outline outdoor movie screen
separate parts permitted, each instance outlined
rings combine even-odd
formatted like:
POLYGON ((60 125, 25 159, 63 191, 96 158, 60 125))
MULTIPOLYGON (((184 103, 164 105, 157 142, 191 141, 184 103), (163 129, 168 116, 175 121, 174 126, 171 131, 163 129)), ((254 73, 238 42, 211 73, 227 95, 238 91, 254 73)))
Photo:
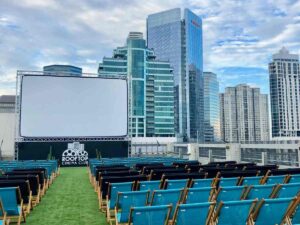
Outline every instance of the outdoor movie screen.
POLYGON ((32 75, 24 75, 21 82, 20 117, 20 125, 19 123, 20 136, 25 137, 122 137, 127 135, 128 118, 127 99, 127 81, 124 79, 116 79, 93 77, 87 77, 32 75))

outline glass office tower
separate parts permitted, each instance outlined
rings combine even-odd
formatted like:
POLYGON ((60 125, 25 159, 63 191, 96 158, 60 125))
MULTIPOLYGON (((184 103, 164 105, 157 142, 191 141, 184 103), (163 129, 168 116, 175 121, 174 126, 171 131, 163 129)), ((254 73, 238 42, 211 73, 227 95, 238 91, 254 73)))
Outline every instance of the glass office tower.
POLYGON ((174 76, 169 62, 156 60, 156 57, 153 50, 147 48, 146 43, 141 32, 130 32, 125 46, 115 49, 112 58, 103 57, 103 62, 99 64, 98 74, 102 76, 108 75, 121 76, 127 76, 129 87, 129 134, 133 137, 175 137, 174 120, 174 94, 173 90, 174 84, 174 76))
POLYGON ((189 10, 185 9, 182 17, 181 8, 177 8, 166 11, 149 15, 147 19, 147 43, 149 48, 154 48, 158 60, 169 60, 173 70, 174 75, 175 109, 175 126, 177 135, 187 140, 194 140, 203 141, 204 137, 203 133, 204 123, 203 98, 203 59, 202 36, 202 22, 201 18, 193 13, 189 10))
POLYGON ((56 65, 52 65, 44 66, 43 69, 45 75, 49 74, 52 75, 58 75, 60 74, 74 76, 81 76, 82 74, 82 68, 70 65, 60 65, 54 64, 56 65), (51 73, 46 73, 49 72, 51 73))
POLYGON ((221 137, 220 130, 220 115, 219 92, 219 83, 217 79, 217 75, 211 72, 205 72, 203 73, 204 81, 204 141, 207 142, 216 142, 220 141, 221 137))

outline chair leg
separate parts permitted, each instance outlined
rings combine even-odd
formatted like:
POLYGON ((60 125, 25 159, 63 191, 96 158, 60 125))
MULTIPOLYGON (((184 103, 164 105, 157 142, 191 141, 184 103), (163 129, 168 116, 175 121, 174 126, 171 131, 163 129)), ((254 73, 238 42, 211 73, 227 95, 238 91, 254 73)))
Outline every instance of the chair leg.
POLYGON ((20 225, 21 224, 21 220, 22 216, 20 215, 18 219, 17 225, 20 225))

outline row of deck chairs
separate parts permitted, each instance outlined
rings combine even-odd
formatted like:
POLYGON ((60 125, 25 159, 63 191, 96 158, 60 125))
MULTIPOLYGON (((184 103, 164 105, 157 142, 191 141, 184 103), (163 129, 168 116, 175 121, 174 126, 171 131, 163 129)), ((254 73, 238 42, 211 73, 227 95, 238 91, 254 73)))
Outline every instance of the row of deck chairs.
POLYGON ((300 215, 299 207, 300 197, 288 198, 252 200, 196 203, 178 203, 174 206, 171 204, 167 205, 163 204, 157 205, 146 205, 147 194, 148 195, 147 191, 139 191, 137 192, 120 192, 118 195, 117 204, 115 208, 116 224, 153 225, 167 224, 180 225, 216 225, 236 225, 240 224, 259 225, 294 224, 299 223, 300 215))
MULTIPOLYGON (((118 194, 123 193, 149 191, 145 208, 130 212, 129 220, 133 219, 135 214, 140 215, 149 213, 150 208, 154 210, 154 214, 163 204, 165 212, 171 209, 169 203, 172 203, 172 209, 169 213, 169 216, 174 223, 175 220, 175 206, 179 204, 177 208, 183 207, 181 200, 177 202, 160 202, 160 204, 153 204, 155 197, 162 194, 159 192, 173 192, 177 189, 182 191, 180 196, 188 196, 188 192, 196 201, 184 202, 184 205, 191 204, 212 204, 214 209, 208 224, 216 223, 216 213, 218 204, 214 204, 219 199, 215 196, 222 196, 225 192, 234 193, 236 190, 236 199, 224 199, 220 202, 230 202, 243 200, 243 202, 250 200, 251 201, 257 197, 261 203, 263 199, 278 198, 283 198, 285 192, 281 190, 291 190, 292 186, 294 190, 289 198, 297 196, 299 189, 300 174, 300 169, 288 169, 284 170, 280 169, 275 165, 258 166, 253 163, 243 164, 238 164, 235 162, 223 162, 213 163, 206 165, 200 165, 197 161, 173 162, 172 165, 163 165, 160 163, 152 163, 151 162, 137 164, 131 167, 126 166, 122 164, 104 165, 97 165, 92 167, 94 171, 90 170, 90 177, 91 183, 95 185, 98 195, 100 209, 106 212, 107 216, 109 222, 122 222, 118 209, 120 206, 118 202, 118 194), (149 171, 155 172, 161 170, 163 171, 159 180, 155 180, 149 181, 149 171), (209 179, 206 171, 215 171, 215 177, 209 179), (191 172, 188 168, 199 166, 199 171, 195 172, 191 172), (196 193, 201 193, 203 201, 195 197, 196 193), (203 191, 210 193, 209 195, 203 195, 203 191), (273 175, 279 174, 278 177, 273 175), (285 186, 289 185, 288 189, 285 186)), ((189 222, 179 224, 193 224, 189 222)), ((124 208, 120 210, 124 213, 124 208)), ((196 224, 206 224, 197 222, 196 224)), ((180 210, 176 211, 180 214, 180 210)), ((149 224, 157 224, 152 222, 149 224)))
MULTIPOLYGON (((38 205, 48 189, 51 185, 56 177, 59 173, 59 169, 57 161, 52 160, 50 161, 43 160, 39 161, 1 161, 0 164, 1 173, 0 178, 0 218, 9 220, 18 224, 22 222, 26 222, 26 218, 30 213, 32 209, 38 205)), ((6 225, 9 222, 5 221, 6 225)))
POLYGON ((124 192, 133 192, 148 191, 149 195, 146 200, 150 205, 170 204, 175 205, 180 202, 187 204, 212 202, 248 200, 258 199, 281 198, 289 198, 299 195, 300 183, 282 184, 268 185, 234 186, 216 188, 215 186, 211 187, 212 186, 203 187, 195 186, 191 188, 186 188, 186 182, 181 182, 184 180, 170 180, 168 183, 168 189, 163 190, 159 189, 159 185, 158 181, 146 181, 138 183, 132 182, 116 183, 112 183, 109 185, 109 189, 106 200, 106 210, 108 221, 114 220, 114 211, 118 204, 118 194, 124 192))
POLYGON ((125 184, 125 186, 129 184, 133 184, 129 189, 128 185, 125 191, 134 190, 151 190, 185 188, 203 188, 214 187, 217 189, 224 187, 236 186, 240 187, 244 186, 245 187, 255 185, 264 185, 264 187, 271 187, 275 184, 285 184, 289 182, 290 184, 295 183, 300 183, 300 174, 295 175, 290 175, 282 176, 284 175, 263 177, 256 176, 258 177, 227 178, 191 179, 187 179, 171 180, 167 179, 160 181, 143 181, 144 179, 135 180, 138 176, 128 177, 123 178, 123 183, 115 183, 116 179, 121 180, 121 178, 113 178, 102 184, 107 184, 99 187, 98 191, 99 209, 105 209, 106 202, 105 201, 110 198, 110 194, 112 190, 112 184, 125 184))
POLYGON ((96 171, 95 171, 97 166, 113 166, 117 167, 119 165, 128 167, 133 168, 140 165, 143 167, 145 165, 149 165, 149 161, 151 165, 156 164, 164 165, 165 166, 169 166, 173 164, 175 162, 180 163, 184 163, 189 162, 191 161, 170 157, 153 157, 149 158, 145 157, 132 157, 130 158, 103 158, 99 160, 97 159, 89 159, 89 170, 91 171, 91 175, 95 177, 96 175, 96 171))

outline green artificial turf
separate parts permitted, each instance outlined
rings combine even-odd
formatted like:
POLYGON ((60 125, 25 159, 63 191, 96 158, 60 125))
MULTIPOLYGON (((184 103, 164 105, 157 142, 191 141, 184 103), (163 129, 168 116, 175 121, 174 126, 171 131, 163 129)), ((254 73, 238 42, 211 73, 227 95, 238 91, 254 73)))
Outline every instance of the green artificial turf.
POLYGON ((92 187, 89 181, 87 167, 81 168, 61 168, 60 175, 54 181, 38 206, 34 208, 27 218, 26 225, 77 225, 81 224, 88 225, 107 225, 104 214, 99 211, 98 206, 97 196, 92 187))

